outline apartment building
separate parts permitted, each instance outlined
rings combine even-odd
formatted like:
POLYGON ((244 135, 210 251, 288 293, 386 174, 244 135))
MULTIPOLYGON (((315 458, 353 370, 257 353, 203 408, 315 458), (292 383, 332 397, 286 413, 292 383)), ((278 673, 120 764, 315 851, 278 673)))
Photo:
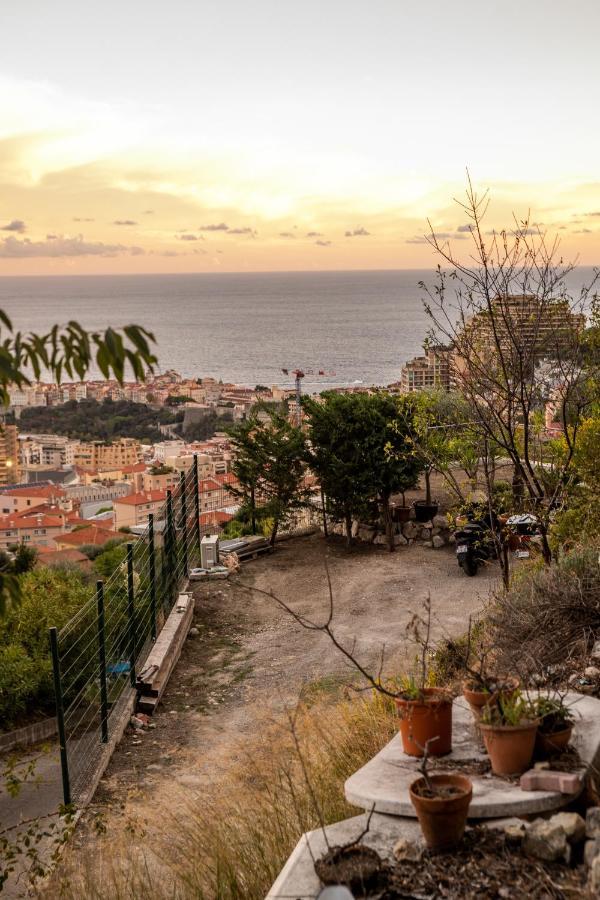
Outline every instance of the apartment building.
POLYGON ((5 515, 13 515, 27 511, 42 504, 48 504, 57 506, 67 510, 69 506, 65 489, 53 484, 44 485, 20 485, 0 491, 0 514, 5 515))
POLYGON ((424 345, 424 356, 416 357, 406 363, 403 367, 401 372, 400 389, 401 393, 409 393, 418 391, 438 389, 449 390, 451 385, 451 379, 450 374, 451 366, 452 348, 441 345, 424 345))
POLYGON ((29 434, 19 436, 19 453, 21 462, 24 467, 29 468, 36 466, 46 466, 58 469, 73 466, 74 464, 76 442, 64 436, 49 434, 29 434))
POLYGON ((55 548, 55 540, 65 532, 65 523, 63 518, 40 513, 36 514, 25 514, 0 517, 0 549, 7 550, 10 546, 22 543, 34 547, 46 547, 55 548))
POLYGON ((16 425, 10 424, 1 424, 0 429, 0 485, 7 485, 17 484, 20 479, 20 468, 18 438, 18 430, 16 425))
POLYGON ((74 452, 74 464, 80 468, 89 470, 118 469, 124 466, 135 465, 141 461, 141 448, 138 440, 131 438, 122 438, 113 442, 94 441, 90 442, 77 442, 74 452))
POLYGON ((166 491, 160 490, 139 492, 113 501, 113 507, 115 515, 115 528, 129 527, 147 523, 149 514, 155 514, 160 510, 166 499, 166 491))

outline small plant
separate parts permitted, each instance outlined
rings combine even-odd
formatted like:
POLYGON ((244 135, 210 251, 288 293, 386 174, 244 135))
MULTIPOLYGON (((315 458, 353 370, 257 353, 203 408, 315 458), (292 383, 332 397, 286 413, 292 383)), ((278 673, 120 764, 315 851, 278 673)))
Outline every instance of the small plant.
POLYGON ((545 734, 556 734, 572 727, 574 723, 574 717, 571 711, 565 704, 561 698, 539 697, 532 704, 535 716, 539 723, 538 727, 541 732, 545 734))
POLYGON ((483 708, 481 720, 483 724, 497 726, 518 726, 524 723, 535 721, 537 717, 534 706, 528 699, 524 698, 520 690, 515 690, 509 693, 502 693, 498 696, 497 703, 493 705, 489 704, 483 708))

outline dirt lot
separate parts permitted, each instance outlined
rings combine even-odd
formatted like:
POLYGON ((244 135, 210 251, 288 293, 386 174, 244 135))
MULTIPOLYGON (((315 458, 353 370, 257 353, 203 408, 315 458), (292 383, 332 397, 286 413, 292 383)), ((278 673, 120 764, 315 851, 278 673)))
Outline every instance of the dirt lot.
POLYGON ((259 733, 266 720, 277 716, 303 692, 324 689, 354 678, 343 658, 323 634, 305 631, 270 599, 242 588, 243 584, 274 592, 298 611, 320 622, 326 614, 329 603, 322 557, 327 553, 335 599, 335 631, 349 647, 356 638, 356 654, 375 671, 385 642, 388 672, 401 670, 408 657, 405 628, 413 612, 419 610, 425 595, 431 593, 437 635, 464 632, 469 615, 482 605, 499 573, 496 564, 470 579, 459 570, 452 550, 412 546, 391 554, 381 549, 364 545, 347 552, 342 543, 326 543, 321 536, 315 535, 279 544, 276 553, 245 564, 239 577, 196 588, 195 636, 190 636, 154 720, 152 731, 128 733, 115 754, 97 795, 98 802, 116 804, 127 798, 124 809, 114 812, 156 821, 156 810, 171 803, 177 784, 189 793, 215 783, 226 768, 243 757, 245 739, 259 733))

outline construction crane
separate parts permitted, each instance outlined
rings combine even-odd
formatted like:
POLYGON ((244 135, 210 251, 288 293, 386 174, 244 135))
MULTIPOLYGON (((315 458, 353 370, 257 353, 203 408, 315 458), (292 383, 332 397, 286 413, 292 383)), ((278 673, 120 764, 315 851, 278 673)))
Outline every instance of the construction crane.
POLYGON ((323 377, 335 376, 335 371, 327 371, 324 369, 313 370, 315 369, 295 369, 291 370, 287 368, 281 368, 282 374, 294 376, 295 382, 296 404, 296 421, 299 428, 301 425, 301 402, 302 390, 301 392, 302 379, 307 375, 317 375, 323 377))

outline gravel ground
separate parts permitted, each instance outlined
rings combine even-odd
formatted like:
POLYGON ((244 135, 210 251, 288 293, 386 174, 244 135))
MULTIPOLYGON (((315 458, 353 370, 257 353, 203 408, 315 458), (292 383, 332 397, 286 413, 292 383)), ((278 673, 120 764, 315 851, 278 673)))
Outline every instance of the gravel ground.
POLYGON ((154 719, 152 731, 128 733, 115 754, 96 798, 109 803, 128 797, 127 811, 144 818, 156 811, 156 803, 168 802, 175 783, 194 790, 217 781, 220 773, 243 757, 245 738, 259 733, 266 720, 280 717, 285 707, 316 686, 323 690, 356 676, 325 634, 306 631, 268 597, 245 589, 242 584, 274 592, 298 612, 321 622, 327 614, 329 602, 323 557, 327 555, 335 602, 334 632, 349 647, 356 641, 355 654, 375 672, 385 643, 387 672, 399 672, 413 653, 407 653, 406 625, 429 593, 433 604, 435 636, 463 633, 470 614, 479 610, 500 574, 495 563, 472 579, 460 572, 451 548, 436 550, 414 545, 391 554, 384 549, 362 545, 348 552, 342 543, 327 543, 318 534, 281 543, 274 554, 246 563, 238 577, 196 588, 195 635, 189 638, 154 719))

